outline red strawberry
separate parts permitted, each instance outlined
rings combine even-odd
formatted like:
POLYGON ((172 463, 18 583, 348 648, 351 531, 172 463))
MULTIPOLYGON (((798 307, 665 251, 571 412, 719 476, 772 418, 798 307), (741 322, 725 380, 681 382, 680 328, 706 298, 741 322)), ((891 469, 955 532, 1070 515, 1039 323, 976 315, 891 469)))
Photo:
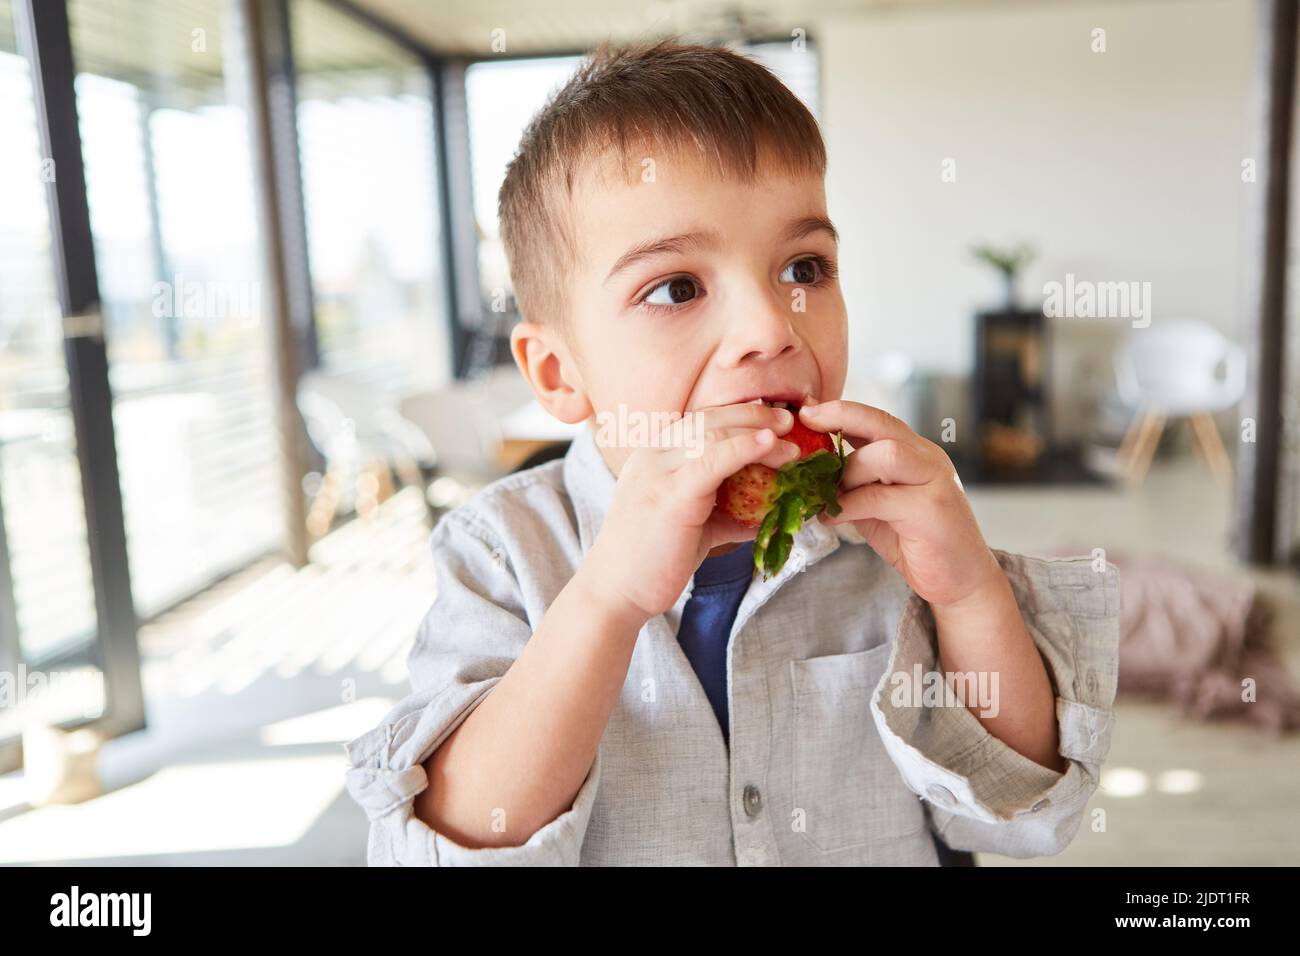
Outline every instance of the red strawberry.
POLYGON ((746 466, 723 482, 717 492, 716 507, 743 526, 759 529, 754 548, 755 567, 767 578, 779 572, 787 559, 793 536, 807 519, 825 510, 832 515, 840 513, 836 495, 843 464, 842 452, 828 434, 812 431, 799 420, 797 407, 791 407, 795 419, 791 430, 781 438, 799 445, 800 457, 777 470, 757 463, 746 466))
POLYGON ((777 471, 765 465, 755 463, 747 465, 724 482, 717 491, 716 506, 741 525, 750 528, 758 528, 775 501, 777 471))
POLYGON ((795 416, 793 425, 789 432, 782 437, 783 440, 792 442, 798 445, 800 449, 800 460, 809 456, 819 449, 834 453, 836 449, 830 434, 815 431, 805 426, 798 417, 798 407, 790 409, 795 416))

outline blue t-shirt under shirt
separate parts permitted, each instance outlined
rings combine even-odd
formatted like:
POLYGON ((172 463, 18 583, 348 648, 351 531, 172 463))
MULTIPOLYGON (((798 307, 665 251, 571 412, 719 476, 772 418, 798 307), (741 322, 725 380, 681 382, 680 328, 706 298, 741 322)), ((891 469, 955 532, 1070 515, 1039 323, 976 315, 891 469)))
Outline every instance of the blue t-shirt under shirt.
POLYGON ((729 743, 729 717, 727 679, 727 657, 730 634, 737 613, 754 573, 752 546, 742 543, 726 554, 705 559, 695 573, 691 595, 684 606, 677 639, 700 681, 719 722, 724 739, 729 743))

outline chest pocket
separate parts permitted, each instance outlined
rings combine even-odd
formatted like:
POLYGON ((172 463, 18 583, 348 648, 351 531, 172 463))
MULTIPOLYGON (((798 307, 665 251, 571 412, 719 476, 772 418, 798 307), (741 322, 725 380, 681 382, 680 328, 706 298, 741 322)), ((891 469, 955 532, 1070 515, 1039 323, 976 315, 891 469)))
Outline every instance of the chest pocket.
POLYGON ((865 651, 790 661, 793 696, 793 795, 796 810, 803 810, 804 838, 823 853, 914 835, 927 827, 924 810, 916 795, 908 788, 884 748, 870 710, 870 698, 887 665, 893 645, 888 643, 865 651))

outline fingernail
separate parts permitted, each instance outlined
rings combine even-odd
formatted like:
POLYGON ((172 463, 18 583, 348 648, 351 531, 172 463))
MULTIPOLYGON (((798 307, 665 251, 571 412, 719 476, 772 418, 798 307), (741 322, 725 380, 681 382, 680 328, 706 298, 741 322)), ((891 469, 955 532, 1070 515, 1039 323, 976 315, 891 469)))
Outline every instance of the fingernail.
POLYGON ((782 450, 787 456, 794 456, 800 454, 800 448, 796 443, 784 440, 781 442, 782 450))
POLYGON ((761 429, 755 434, 756 441, 761 445, 766 445, 770 443, 774 437, 774 433, 769 429, 761 429))
POLYGON ((821 409, 820 406, 812 405, 805 405, 801 407, 801 414, 805 417, 817 417, 820 413, 821 409))
POLYGON ((794 420, 793 415, 788 409, 778 408, 774 409, 778 423, 784 426, 788 425, 792 425, 794 420))

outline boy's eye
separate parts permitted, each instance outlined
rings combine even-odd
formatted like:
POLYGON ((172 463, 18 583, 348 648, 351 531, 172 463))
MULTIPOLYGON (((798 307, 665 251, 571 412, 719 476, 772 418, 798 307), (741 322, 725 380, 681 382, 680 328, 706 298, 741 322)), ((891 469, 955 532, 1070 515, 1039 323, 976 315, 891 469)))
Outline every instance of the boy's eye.
POLYGON ((786 267, 779 276, 779 281, 803 284, 815 284, 821 276, 821 269, 817 260, 813 258, 805 258, 797 260, 786 267))
POLYGON ((687 277, 676 277, 662 283, 654 288, 642 301, 648 304, 657 305, 671 305, 680 304, 694 299, 697 295, 698 291, 695 281, 687 277))

